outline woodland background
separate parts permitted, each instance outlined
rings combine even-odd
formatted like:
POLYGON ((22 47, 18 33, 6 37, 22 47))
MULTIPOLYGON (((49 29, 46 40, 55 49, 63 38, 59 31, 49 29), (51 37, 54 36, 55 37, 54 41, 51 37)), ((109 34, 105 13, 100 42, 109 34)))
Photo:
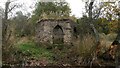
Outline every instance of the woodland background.
POLYGON ((2 55, 2 65, 10 65, 29 66, 47 66, 51 65, 66 66, 72 66, 76 65, 81 66, 89 66, 94 65, 103 66, 107 65, 110 66, 114 66, 119 63, 118 59, 119 59, 119 51, 116 52, 116 51, 115 47, 111 48, 113 42, 117 39, 118 43, 120 38, 119 25, 119 12, 120 8, 119 7, 115 5, 115 3, 104 2, 97 4, 93 1, 94 2, 86 2, 85 10, 86 8, 86 10, 81 18, 77 18, 73 15, 70 14, 71 10, 67 2, 56 2, 58 1, 52 2, 42 2, 38 1, 35 6, 35 10, 33 12, 31 16, 29 12, 28 14, 24 15, 22 11, 18 11, 14 17, 9 17, 8 14, 14 10, 12 9, 21 8, 23 7, 19 4, 15 4, 14 1, 10 1, 8 0, 5 4, 5 9, 4 9, 0 7, 0 12, 3 16, 2 17, 3 28, 2 29, 2 43, 3 41, 2 50, 3 54, 2 55), (78 24, 77 29, 78 30, 76 34, 80 37, 77 41, 75 39, 75 43, 73 46, 57 45, 48 44, 50 45, 40 44, 39 44, 35 42, 35 29, 37 21, 43 19, 50 19, 48 18, 55 19, 71 19, 78 24), (116 53, 118 57, 116 61, 116 53))

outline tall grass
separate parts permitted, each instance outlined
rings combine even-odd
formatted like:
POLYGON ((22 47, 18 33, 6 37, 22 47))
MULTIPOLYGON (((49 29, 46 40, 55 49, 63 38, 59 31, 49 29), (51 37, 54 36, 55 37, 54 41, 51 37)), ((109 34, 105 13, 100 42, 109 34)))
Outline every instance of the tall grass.
POLYGON ((89 65, 91 61, 93 58, 96 46, 94 45, 96 44, 95 41, 96 43, 95 38, 94 36, 90 34, 85 34, 87 35, 83 35, 81 39, 81 37, 74 41, 73 40, 74 44, 74 45, 72 49, 73 51, 71 52, 75 54, 73 54, 74 57, 73 58, 77 60, 76 63, 78 65, 89 65))
POLYGON ((94 52, 95 48, 94 49, 95 45, 95 38, 94 37, 90 35, 87 35, 83 37, 81 41, 80 39, 78 43, 77 41, 78 45, 75 45, 76 49, 76 50, 80 55, 82 57, 90 57, 93 52, 94 52))

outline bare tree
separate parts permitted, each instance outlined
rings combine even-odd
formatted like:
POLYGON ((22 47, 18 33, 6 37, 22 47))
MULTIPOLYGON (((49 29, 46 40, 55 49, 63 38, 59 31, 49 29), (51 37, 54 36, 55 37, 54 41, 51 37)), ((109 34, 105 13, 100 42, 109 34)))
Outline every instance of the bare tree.
POLYGON ((8 14, 18 5, 12 5, 14 6, 10 7, 10 4, 15 1, 6 0, 8 1, 5 3, 4 17, 3 20, 2 25, 3 29, 2 27, 2 41, 3 45, 7 45, 6 44, 9 39, 11 35, 11 31, 10 30, 8 35, 7 35, 9 23, 8 20, 8 14))
MULTIPOLYGON (((93 23, 93 17, 92 16, 93 12, 92 14, 93 5, 94 1, 92 1, 91 3, 90 1, 88 8, 89 6, 89 13, 88 11, 89 19, 89 23, 88 23, 92 29, 94 33, 96 41, 96 45, 95 48, 97 49, 98 46, 100 42, 98 31, 96 29, 93 23)), ((94 51, 93 56, 90 66, 91 67, 94 61, 97 59, 96 52, 95 53, 94 51)), ((95 51, 96 51, 96 50, 95 49, 95 51)))
POLYGON ((8 11, 10 3, 10 1, 8 0, 5 4, 5 12, 4 13, 5 15, 3 19, 3 23, 2 34, 2 38, 3 46, 5 43, 7 30, 8 24, 7 26, 8 22, 7 23, 8 19, 8 11))
POLYGON ((89 15, 88 13, 89 17, 89 21, 91 21, 89 23, 91 27, 92 28, 95 35, 96 41, 98 46, 99 40, 99 36, 98 32, 95 27, 93 23, 93 17, 92 16, 93 12, 92 14, 93 5, 94 1, 92 2, 90 2, 89 7, 89 15))
POLYGON ((98 8, 97 13, 92 13, 94 12, 93 9, 95 6, 94 7, 95 0, 91 0, 91 2, 89 2, 89 0, 85 2, 86 6, 85 7, 86 11, 86 15, 87 13, 89 18, 89 23, 88 23, 91 28, 92 29, 96 39, 96 43, 98 43, 96 45, 100 44, 99 43, 99 39, 100 41, 98 31, 96 29, 93 23, 94 21, 94 19, 98 18, 100 14, 101 8, 98 8))

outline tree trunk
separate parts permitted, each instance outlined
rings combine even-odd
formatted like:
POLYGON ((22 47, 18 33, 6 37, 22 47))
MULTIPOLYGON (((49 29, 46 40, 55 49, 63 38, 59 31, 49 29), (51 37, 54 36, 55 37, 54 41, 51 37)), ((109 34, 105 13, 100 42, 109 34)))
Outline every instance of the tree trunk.
POLYGON ((93 5, 94 2, 90 2, 89 7, 89 15, 88 13, 89 17, 89 24, 92 29, 96 40, 96 45, 95 43, 96 47, 95 45, 95 51, 94 51, 92 60, 90 64, 90 67, 92 67, 93 62, 97 59, 96 52, 97 49, 99 44, 99 35, 93 23, 92 13, 93 5))
POLYGON ((2 42, 4 46, 6 42, 7 29, 8 25, 8 11, 10 2, 6 2, 5 5, 5 16, 2 22, 2 42))
POLYGON ((90 26, 92 29, 95 35, 97 45, 96 43, 97 46, 99 43, 99 36, 98 32, 95 27, 93 23, 92 13, 93 3, 95 2, 90 2, 89 7, 89 22, 90 26))

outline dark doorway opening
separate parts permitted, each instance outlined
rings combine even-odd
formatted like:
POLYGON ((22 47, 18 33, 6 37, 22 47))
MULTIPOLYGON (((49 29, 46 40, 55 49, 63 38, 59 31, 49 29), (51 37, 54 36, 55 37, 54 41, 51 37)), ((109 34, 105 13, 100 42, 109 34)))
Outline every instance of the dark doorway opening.
POLYGON ((64 35, 63 30, 61 26, 57 25, 53 30, 53 44, 63 44, 64 39, 64 35))
POLYGON ((77 28, 75 26, 73 30, 74 33, 73 33, 76 38, 77 38, 77 33, 78 35, 77 30, 77 28))

